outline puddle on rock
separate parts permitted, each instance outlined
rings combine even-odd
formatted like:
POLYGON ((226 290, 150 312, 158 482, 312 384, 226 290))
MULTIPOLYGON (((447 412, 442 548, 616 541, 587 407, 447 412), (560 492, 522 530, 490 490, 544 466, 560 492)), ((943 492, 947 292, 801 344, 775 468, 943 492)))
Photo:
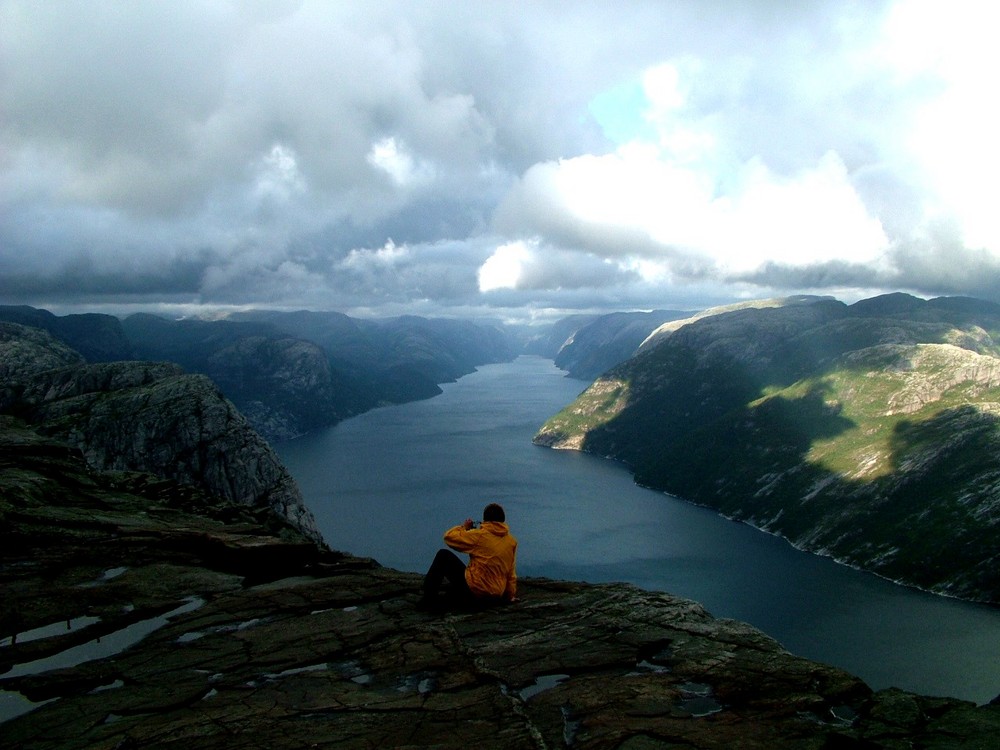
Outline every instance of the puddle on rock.
POLYGON ((636 665, 636 670, 628 674, 630 675, 647 674, 651 673, 658 674, 667 673, 671 670, 666 666, 645 660, 639 660, 636 665))
POLYGON ((551 674, 538 676, 533 684, 527 686, 519 691, 519 695, 521 699, 526 701, 532 697, 540 693, 553 688, 570 678, 570 674, 551 674))
POLYGON ((431 672, 419 672, 414 674, 403 676, 397 682, 395 689, 400 693, 416 692, 422 696, 433 691, 437 687, 436 674, 431 672))
POLYGON ((830 713, 835 722, 848 726, 853 725, 858 717, 857 713, 849 706, 843 705, 835 706, 830 709, 830 713))
POLYGON ((683 696, 679 706, 682 710, 688 713, 693 717, 698 718, 721 712, 724 708, 712 697, 712 689, 710 685, 692 682, 688 682, 678 686, 683 696))
POLYGON ((568 706, 562 706, 560 709, 563 720, 563 737, 564 743, 567 748, 572 748, 575 744, 577 735, 581 726, 581 722, 571 718, 571 708, 568 706))
POLYGON ((99 693, 122 688, 125 684, 122 679, 118 679, 108 684, 98 686, 89 691, 89 694, 97 694, 99 693))
POLYGON ((102 636, 98 639, 66 649, 54 655, 33 661, 16 665, 2 677, 8 678, 39 674, 50 670, 75 667, 83 663, 116 655, 141 641, 151 633, 168 624, 171 618, 195 610, 204 605, 205 601, 197 597, 189 597, 184 604, 162 615, 137 622, 119 630, 102 636))
POLYGON ((58 636, 77 631, 101 621, 101 617, 89 616, 81 616, 43 626, 11 636, 0 639, 0 647, 9 646, 20 643, 58 636))
POLYGON ((263 676, 268 680, 275 680, 290 676, 311 672, 328 670, 330 666, 327 662, 300 667, 287 669, 277 673, 268 673, 263 676))
POLYGON ((178 636, 176 643, 188 643, 196 641, 210 634, 224 634, 243 631, 261 624, 271 621, 274 618, 253 618, 253 619, 237 623, 229 623, 213 627, 203 631, 191 631, 178 636))
POLYGON ((39 707, 56 699, 51 699, 35 703, 19 692, 14 691, 0 690, 0 724, 27 713, 39 707))
POLYGON ((97 579, 79 585, 78 588, 92 588, 100 586, 122 575, 128 571, 129 567, 116 567, 105 570, 97 579))
POLYGON ((370 683, 374 680, 374 675, 363 668, 359 662, 355 660, 331 664, 330 667, 334 669, 343 676, 360 685, 366 685, 370 683))
POLYGON ((680 705, 680 708, 694 717, 698 718, 721 712, 723 707, 711 697, 697 697, 683 700, 680 705))

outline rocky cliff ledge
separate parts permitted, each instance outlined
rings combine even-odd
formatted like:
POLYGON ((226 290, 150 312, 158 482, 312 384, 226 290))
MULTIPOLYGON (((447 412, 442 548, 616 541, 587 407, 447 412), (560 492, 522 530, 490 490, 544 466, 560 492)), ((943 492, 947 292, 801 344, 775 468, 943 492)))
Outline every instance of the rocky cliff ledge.
POLYGON ((480 748, 995 748, 1000 731, 1000 705, 983 706, 891 690, 874 693, 860 680, 839 670, 793 656, 764 634, 742 623, 714 618, 697 603, 624 585, 595 586, 536 579, 523 581, 523 602, 483 611, 429 612, 416 607, 419 577, 325 550, 263 510, 221 501, 196 488, 134 472, 96 472, 66 442, 39 435, 11 418, 0 418, 0 701, 2 746, 13 748, 224 748, 391 747, 480 748))
POLYGON ((321 538, 311 513, 304 505, 299 488, 274 451, 206 376, 185 374, 179 366, 167 363, 133 362, 82 363, 82 357, 41 330, 0 322, 0 414, 13 415, 42 434, 59 439, 80 450, 92 469, 145 471, 196 487, 223 500, 253 507, 268 508, 317 540, 321 538))

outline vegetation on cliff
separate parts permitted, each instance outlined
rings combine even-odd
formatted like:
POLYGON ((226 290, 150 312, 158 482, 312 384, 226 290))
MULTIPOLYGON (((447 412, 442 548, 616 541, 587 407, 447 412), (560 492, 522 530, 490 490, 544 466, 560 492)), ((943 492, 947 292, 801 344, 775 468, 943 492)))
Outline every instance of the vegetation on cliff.
POLYGON ((1000 594, 1000 307, 970 300, 941 299, 926 302, 904 295, 892 295, 847 306, 831 300, 807 300, 791 305, 710 313, 682 324, 670 323, 649 338, 639 355, 599 378, 578 400, 548 421, 535 438, 539 444, 579 449, 619 459, 633 468, 637 482, 704 505, 787 538, 800 547, 939 593, 998 603, 1000 594))

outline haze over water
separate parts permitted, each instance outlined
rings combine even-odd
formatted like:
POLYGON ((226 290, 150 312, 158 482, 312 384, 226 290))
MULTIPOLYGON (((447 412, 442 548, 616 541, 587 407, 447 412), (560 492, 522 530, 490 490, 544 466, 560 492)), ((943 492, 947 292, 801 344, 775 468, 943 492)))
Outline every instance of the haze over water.
POLYGON ((519 545, 518 574, 598 582, 623 581, 697 600, 716 616, 748 621, 782 643, 789 651, 847 669, 877 689, 894 686, 928 695, 946 695, 984 703, 1000 694, 1000 609, 950 600, 912 590, 792 548, 787 542, 666 495, 636 486, 623 466, 591 456, 537 447, 530 442, 541 423, 580 393, 587 384, 566 378, 548 359, 522 357, 512 363, 489 366, 444 387, 444 394, 429 400, 378 409, 329 428, 277 446, 330 545, 398 569, 423 573, 441 542, 442 531, 469 516, 479 518, 486 502, 502 502, 519 545))

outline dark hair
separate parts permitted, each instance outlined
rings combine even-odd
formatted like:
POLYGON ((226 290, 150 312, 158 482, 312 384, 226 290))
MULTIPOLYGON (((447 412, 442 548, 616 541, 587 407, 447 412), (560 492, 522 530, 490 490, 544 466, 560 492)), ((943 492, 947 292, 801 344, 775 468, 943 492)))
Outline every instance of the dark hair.
POLYGON ((485 508, 483 512, 483 521, 492 521, 505 522, 505 513, 503 507, 496 503, 490 503, 485 508))

